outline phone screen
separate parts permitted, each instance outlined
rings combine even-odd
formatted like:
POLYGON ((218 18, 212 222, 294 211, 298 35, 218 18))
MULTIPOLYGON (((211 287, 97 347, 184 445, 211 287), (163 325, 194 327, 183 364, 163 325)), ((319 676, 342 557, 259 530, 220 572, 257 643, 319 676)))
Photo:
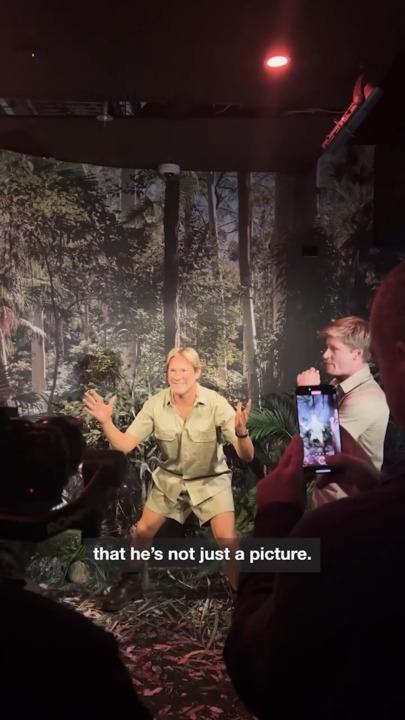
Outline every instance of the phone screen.
POLYGON ((341 442, 336 392, 332 385, 320 385, 316 386, 304 386, 296 388, 296 398, 299 433, 303 441, 304 449, 304 459, 303 466, 316 471, 325 472, 329 471, 327 464, 327 457, 341 451, 341 442))

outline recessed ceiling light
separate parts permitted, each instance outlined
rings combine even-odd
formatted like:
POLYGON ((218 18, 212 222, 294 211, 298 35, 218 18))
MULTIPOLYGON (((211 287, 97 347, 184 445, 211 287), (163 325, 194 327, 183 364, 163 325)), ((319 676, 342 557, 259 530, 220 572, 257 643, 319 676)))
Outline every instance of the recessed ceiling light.
POLYGON ((290 63, 290 58, 283 54, 272 54, 266 58, 265 66, 271 69, 284 67, 290 63))

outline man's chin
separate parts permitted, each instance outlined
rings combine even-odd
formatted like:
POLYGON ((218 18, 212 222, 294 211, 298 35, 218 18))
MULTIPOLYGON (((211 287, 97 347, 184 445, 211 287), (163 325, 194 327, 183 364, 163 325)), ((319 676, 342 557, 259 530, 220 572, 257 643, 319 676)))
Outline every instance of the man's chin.
POLYGON ((176 393, 175 394, 180 396, 185 394, 188 390, 190 388, 182 386, 181 387, 177 386, 172 386, 172 392, 176 393))

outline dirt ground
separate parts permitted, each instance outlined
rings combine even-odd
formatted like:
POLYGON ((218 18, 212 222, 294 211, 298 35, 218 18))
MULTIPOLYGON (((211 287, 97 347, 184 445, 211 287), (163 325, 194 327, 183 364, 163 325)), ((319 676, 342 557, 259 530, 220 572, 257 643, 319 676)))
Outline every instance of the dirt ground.
POLYGON ((252 720, 252 716, 239 701, 227 674, 222 657, 223 642, 230 622, 232 607, 232 600, 221 578, 206 578, 198 587, 173 577, 158 580, 146 594, 128 605, 125 609, 117 613, 106 613, 101 610, 101 596, 87 593, 76 589, 72 592, 65 589, 58 599, 90 618, 96 623, 114 634, 119 644, 122 657, 133 679, 138 695, 157 720, 163 720, 172 718, 188 720, 252 720))

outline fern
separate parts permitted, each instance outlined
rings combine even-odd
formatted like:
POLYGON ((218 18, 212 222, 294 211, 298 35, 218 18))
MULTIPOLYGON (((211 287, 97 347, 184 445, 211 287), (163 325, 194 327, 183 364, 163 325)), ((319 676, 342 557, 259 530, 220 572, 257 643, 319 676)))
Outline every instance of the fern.
POLYGON ((249 417, 248 425, 250 435, 253 441, 259 441, 267 439, 277 439, 289 441, 296 431, 296 419, 294 403, 290 396, 286 395, 274 395, 269 396, 266 400, 266 405, 270 405, 260 410, 252 410, 249 417))

